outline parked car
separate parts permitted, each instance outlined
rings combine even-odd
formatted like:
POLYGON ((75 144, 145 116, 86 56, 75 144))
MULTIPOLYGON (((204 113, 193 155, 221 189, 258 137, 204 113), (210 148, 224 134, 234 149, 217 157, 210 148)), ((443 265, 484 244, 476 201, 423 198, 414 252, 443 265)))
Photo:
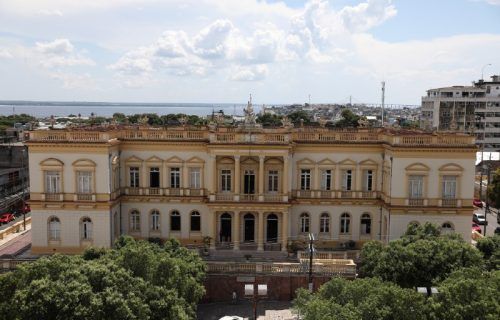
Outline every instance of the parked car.
POLYGON ((481 233, 482 231, 481 227, 476 223, 472 223, 472 231, 477 231, 475 232, 481 233))
POLYGON ((4 214, 0 216, 0 224, 8 223, 14 220, 15 218, 15 216, 11 213, 4 213, 4 214))
POLYGON ((483 208, 483 202, 479 199, 474 199, 473 201, 473 205, 480 208, 483 208))
POLYGON ((480 225, 485 225, 486 223, 486 219, 484 214, 482 213, 474 213, 473 216, 473 222, 474 222, 480 225))
POLYGON ((496 234, 500 234, 500 227, 496 227, 495 231, 493 232, 496 234))

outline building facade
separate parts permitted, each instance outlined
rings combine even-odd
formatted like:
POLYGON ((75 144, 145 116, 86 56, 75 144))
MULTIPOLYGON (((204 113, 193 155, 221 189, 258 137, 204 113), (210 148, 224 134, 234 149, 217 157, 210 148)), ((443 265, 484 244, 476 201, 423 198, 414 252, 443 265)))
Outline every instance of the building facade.
POLYGON ((79 252, 89 245, 109 247, 120 234, 127 234, 137 238, 175 238, 185 245, 202 245, 205 237, 210 237, 210 249, 259 250, 286 251, 291 241, 303 239, 311 232, 319 239, 317 247, 340 248, 350 241, 357 247, 369 240, 386 241, 400 237, 410 223, 435 222, 446 232, 456 231, 470 240, 475 156, 474 137, 462 134, 434 134, 383 129, 365 129, 338 131, 321 128, 290 128, 263 129, 253 125, 232 128, 214 126, 200 128, 178 127, 173 128, 127 127, 99 129, 32 131, 28 143, 33 236, 32 251, 40 253, 64 252, 69 253, 79 252))
POLYGON ((422 97, 422 103, 421 126, 426 129, 435 129, 442 131, 474 132, 476 136, 476 143, 488 151, 495 151, 500 149, 500 75, 491 76, 492 81, 485 81, 481 80, 474 82, 472 86, 455 86, 427 90, 427 96, 422 97))

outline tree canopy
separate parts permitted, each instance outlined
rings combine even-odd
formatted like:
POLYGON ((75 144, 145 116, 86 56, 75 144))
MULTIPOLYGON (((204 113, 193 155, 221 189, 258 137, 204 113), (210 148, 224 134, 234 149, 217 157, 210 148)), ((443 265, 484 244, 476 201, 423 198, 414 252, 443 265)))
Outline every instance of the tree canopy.
POLYGON ((500 208, 500 168, 495 171, 495 172, 492 180, 488 186, 487 193, 488 197, 491 202, 492 205, 496 208, 500 208))
POLYGON ((264 126, 264 127, 268 126, 269 127, 277 127, 281 126, 283 117, 281 115, 266 113, 262 114, 258 114, 256 121, 264 126))
POLYGON ((204 276, 205 267, 198 255, 182 247, 174 239, 161 246, 143 241, 136 241, 129 237, 121 237, 117 243, 115 249, 89 249, 82 255, 69 256, 56 254, 52 256, 41 258, 34 262, 21 265, 15 271, 0 275, 0 291, 2 295, 0 302, 0 314, 6 319, 167 319, 195 319, 196 304, 205 292, 201 282, 204 276))
POLYGON ((341 113, 342 119, 341 119, 335 123, 336 128, 337 127, 345 128, 352 127, 358 127, 359 125, 358 121, 359 121, 361 117, 355 114, 349 109, 343 109, 341 113))
POLYGON ((421 226, 410 226, 403 237, 384 246, 376 242, 370 242, 364 245, 361 252, 361 258, 363 262, 361 268, 361 275, 371 277, 378 277, 383 280, 393 282, 407 288, 426 286, 431 286, 433 282, 444 279, 453 271, 463 267, 482 267, 483 261, 480 252, 464 241, 457 234, 447 235, 440 235, 437 227, 428 223, 421 226))

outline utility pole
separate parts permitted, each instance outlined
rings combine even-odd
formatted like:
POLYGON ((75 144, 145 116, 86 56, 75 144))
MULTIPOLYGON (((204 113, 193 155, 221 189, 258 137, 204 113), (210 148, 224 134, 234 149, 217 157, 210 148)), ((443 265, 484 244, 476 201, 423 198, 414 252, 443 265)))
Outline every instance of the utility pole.
POLYGON ((382 95, 381 114, 381 119, 382 127, 384 127, 384 113, 385 95, 385 81, 382 81, 382 95))
POLYGON ((21 160, 22 164, 21 173, 21 178, 22 198, 22 202, 23 222, 23 229, 25 232, 26 228, 26 213, 25 206, 26 208, 25 199, 25 185, 24 181, 25 177, 25 171, 24 162, 25 148, 23 145, 22 149, 21 160))
POLYGON ((485 206, 485 222, 483 231, 483 235, 486 236, 486 230, 488 222, 487 221, 487 216, 489 212, 489 203, 487 193, 488 195, 488 188, 490 183, 490 179, 491 161, 491 151, 490 153, 489 160, 487 168, 487 185, 485 201, 486 205, 485 206))
POLYGON ((308 278, 309 286, 309 291, 312 292, 313 290, 313 258, 314 250, 313 243, 315 239, 313 233, 309 233, 309 280, 308 278))
MULTIPOLYGON (((483 182, 484 164, 483 165, 484 157, 484 151, 485 133, 485 125, 483 129, 482 127, 483 133, 483 137, 481 145, 481 165, 482 163, 481 170, 480 178, 479 195, 479 200, 482 201, 482 196, 483 182)), ((481 122, 479 122, 479 128, 481 128, 481 122)), ((478 120, 482 119, 480 118, 482 117, 478 116, 478 120)), ((483 117, 484 119, 484 114, 483 117)))

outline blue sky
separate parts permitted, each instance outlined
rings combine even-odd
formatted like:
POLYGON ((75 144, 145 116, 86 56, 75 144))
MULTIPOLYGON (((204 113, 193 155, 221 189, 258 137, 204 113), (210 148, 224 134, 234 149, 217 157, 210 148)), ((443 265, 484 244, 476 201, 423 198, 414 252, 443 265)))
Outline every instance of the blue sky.
POLYGON ((489 62, 493 65, 485 68, 485 76, 500 73, 500 0, 392 0, 307 0, 249 0, 20 0, 14 1, 0 0, 0 100, 7 99, 163 102, 218 102, 241 103, 252 93, 256 103, 303 103, 311 93, 312 102, 345 102, 351 94, 357 102, 378 102, 380 98, 380 81, 386 81, 388 103, 418 104, 428 88, 468 83, 480 77, 482 67, 489 62))

